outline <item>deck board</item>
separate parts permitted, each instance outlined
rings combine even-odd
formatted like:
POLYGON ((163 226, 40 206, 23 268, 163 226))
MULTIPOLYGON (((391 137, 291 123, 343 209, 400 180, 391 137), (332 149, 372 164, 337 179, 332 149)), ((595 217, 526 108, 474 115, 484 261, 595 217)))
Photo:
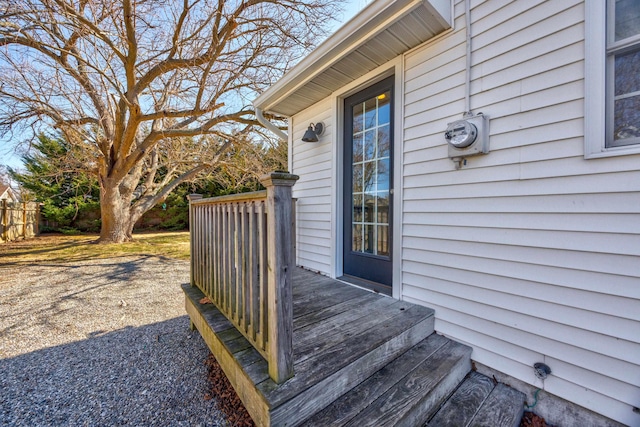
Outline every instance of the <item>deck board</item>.
POLYGON ((301 359, 307 348, 311 348, 320 347, 325 344, 329 345, 339 339, 344 335, 348 336, 356 334, 371 327, 375 327, 398 314, 393 312, 394 305, 398 311, 401 308, 407 309, 409 305, 400 303, 389 298, 380 298, 380 299, 372 301, 367 304, 361 305, 349 311, 343 312, 321 322, 317 322, 307 327, 299 329, 294 331, 293 339, 296 344, 295 350, 301 359))
POLYGON ((371 302, 378 300, 384 300, 374 293, 365 293, 356 297, 316 311, 308 312, 293 319, 294 325, 294 334, 297 329, 304 328, 314 323, 321 322, 325 320, 341 314, 367 305, 371 302))
POLYGON ((361 296, 369 292, 358 288, 342 284, 334 281, 335 283, 327 282, 327 288, 317 289, 294 298, 293 311, 294 318, 316 311, 322 310, 347 300, 361 296))
POLYGON ((294 305, 303 305, 305 297, 311 294, 318 293, 324 291, 331 286, 331 282, 327 282, 327 277, 322 275, 313 273, 306 271, 302 274, 296 270, 294 273, 294 277, 298 278, 302 278, 302 281, 298 280, 294 281, 292 292, 294 305))
POLYGON ((373 302, 362 308, 369 311, 368 315, 362 312, 346 312, 320 323, 314 324, 309 327, 299 331, 294 336, 296 343, 294 350, 294 356, 297 363, 317 353, 328 349, 353 336, 361 335, 371 329, 381 327, 388 322, 403 322, 405 318, 402 311, 411 309, 410 304, 392 300, 390 305, 385 299, 373 302))

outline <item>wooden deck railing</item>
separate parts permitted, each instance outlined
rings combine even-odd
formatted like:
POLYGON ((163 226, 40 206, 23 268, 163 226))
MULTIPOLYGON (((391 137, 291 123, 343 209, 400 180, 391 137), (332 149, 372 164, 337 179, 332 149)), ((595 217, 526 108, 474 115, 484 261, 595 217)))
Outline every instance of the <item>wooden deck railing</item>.
POLYGON ((291 277, 294 265, 293 240, 295 214, 291 194, 291 188, 299 177, 286 173, 273 173, 261 179, 266 191, 203 199, 198 195, 190 195, 191 275, 191 284, 198 287, 237 328, 268 362, 270 376, 277 384, 293 376, 292 328, 293 328, 291 277))

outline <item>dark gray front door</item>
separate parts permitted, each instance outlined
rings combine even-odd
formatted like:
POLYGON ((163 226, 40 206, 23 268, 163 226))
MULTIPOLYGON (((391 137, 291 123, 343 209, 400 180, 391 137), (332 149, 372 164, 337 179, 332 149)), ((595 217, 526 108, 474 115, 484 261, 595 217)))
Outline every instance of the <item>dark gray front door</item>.
POLYGON ((344 107, 345 114, 344 145, 344 254, 343 263, 344 279, 391 295, 392 277, 392 225, 393 211, 392 207, 393 169, 393 76, 378 83, 346 99, 344 107))

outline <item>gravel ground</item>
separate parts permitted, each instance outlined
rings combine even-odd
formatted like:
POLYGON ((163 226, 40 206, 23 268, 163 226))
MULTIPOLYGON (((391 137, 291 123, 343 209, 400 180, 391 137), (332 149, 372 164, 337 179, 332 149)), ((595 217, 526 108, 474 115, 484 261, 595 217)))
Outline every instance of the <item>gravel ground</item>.
POLYGON ((89 260, 67 264, 35 263, 29 266, 0 264, 0 425, 23 426, 106 426, 115 425, 158 426, 222 426, 228 423, 208 394, 207 368, 204 363, 210 352, 198 333, 189 331, 180 284, 189 281, 189 262, 155 257, 129 256, 102 260, 89 260))

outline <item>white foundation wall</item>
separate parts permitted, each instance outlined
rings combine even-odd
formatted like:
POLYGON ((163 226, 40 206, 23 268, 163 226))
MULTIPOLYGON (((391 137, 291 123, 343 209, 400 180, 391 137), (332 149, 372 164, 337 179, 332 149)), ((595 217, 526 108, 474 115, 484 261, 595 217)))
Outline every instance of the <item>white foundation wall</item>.
POLYGON ((461 118, 465 108, 465 29, 463 1, 455 4, 455 30, 405 55, 402 254, 402 298, 435 308, 437 332, 473 346, 473 360, 628 425, 640 426, 640 414, 632 409, 640 404, 640 155, 584 160, 585 2, 575 0, 471 1, 472 42, 471 111, 490 116, 490 154, 469 158, 461 170, 455 170, 443 136, 447 123, 461 118), (535 377, 533 366, 537 361, 547 363, 553 372, 544 382, 535 377))
POLYGON ((332 105, 329 98, 300 113, 292 119, 292 146, 290 157, 291 172, 301 177, 293 187, 293 197, 298 199, 296 203, 296 241, 297 265, 331 276, 333 246, 332 241, 332 175, 335 162, 332 160, 333 146, 332 136, 334 132, 332 105), (325 128, 317 143, 303 142, 301 140, 310 123, 324 122, 325 128))

